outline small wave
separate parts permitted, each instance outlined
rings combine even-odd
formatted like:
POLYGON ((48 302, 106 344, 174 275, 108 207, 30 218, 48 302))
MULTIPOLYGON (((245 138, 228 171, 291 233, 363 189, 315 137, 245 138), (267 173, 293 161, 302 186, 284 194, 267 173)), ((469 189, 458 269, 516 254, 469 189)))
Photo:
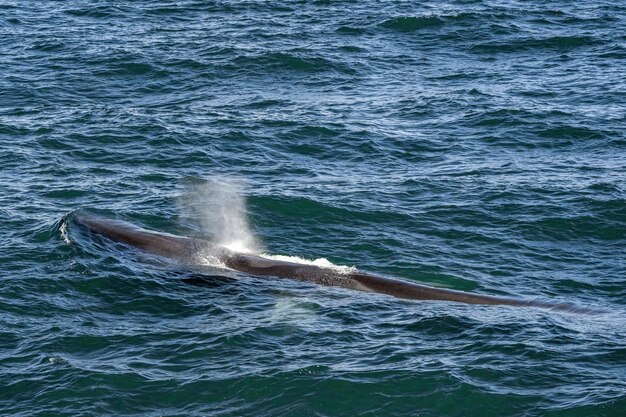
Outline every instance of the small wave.
POLYGON ((174 16, 180 18, 182 16, 191 15, 194 13, 232 13, 237 10, 232 5, 221 2, 198 2, 190 4, 186 2, 183 4, 157 5, 148 4, 144 5, 143 12, 147 15, 165 17, 174 16))
POLYGON ((300 56, 289 53, 280 52, 278 53, 271 53, 255 56, 240 56, 234 59, 234 63, 243 68, 250 67, 261 67, 270 70, 288 70, 298 72, 317 72, 334 71, 346 73, 355 73, 356 71, 345 64, 331 61, 325 58, 312 56, 300 56))
POLYGON ((62 42, 54 40, 44 40, 42 41, 38 41, 34 42, 32 46, 29 49, 37 51, 48 52, 56 52, 64 50, 67 46, 62 42))
POLYGON ((513 40, 506 42, 487 42, 475 45, 471 49, 471 51, 492 53, 505 52, 515 52, 531 50, 549 49, 560 50, 570 49, 587 46, 592 46, 600 43, 596 38, 589 36, 555 36, 541 39, 532 38, 513 40))
POLYGON ((342 45, 344 46, 339 46, 337 49, 340 51, 350 53, 364 53, 369 51, 365 48, 359 46, 349 45, 342 45))
POLYGON ((365 33, 366 29, 362 27, 344 26, 341 26, 334 31, 337 33, 349 35, 360 35, 365 33))
POLYGON ((98 6, 96 7, 92 7, 76 9, 67 9, 63 11, 63 13, 69 15, 77 17, 86 17, 98 19, 112 18, 123 14, 125 12, 115 7, 107 6, 98 6))
POLYGON ((383 22, 380 26, 402 32, 408 32, 443 26, 443 20, 436 16, 402 16, 389 19, 383 22))
POLYGON ((212 68, 210 64, 204 63, 199 60, 192 58, 184 58, 180 59, 178 58, 169 59, 165 64, 169 67, 178 67, 189 70, 203 70, 208 68, 212 68))
POLYGON ((150 64, 138 62, 120 62, 112 65, 109 73, 112 75, 143 75, 153 71, 153 67, 150 64))
POLYGON ((469 113, 464 116, 468 122, 475 126, 514 126, 523 124, 525 119, 533 117, 533 113, 522 110, 507 108, 495 110, 467 112, 469 113))
POLYGON ((536 133, 541 137, 553 139, 576 139, 580 140, 587 139, 594 139, 598 140, 603 139, 607 139, 608 135, 604 132, 596 129, 592 129, 582 126, 563 125, 542 130, 536 133))
POLYGON ((626 59, 626 50, 623 46, 618 44, 615 44, 603 49, 603 52, 598 55, 599 58, 610 59, 626 59))
POLYGON ((344 274, 349 274, 357 272, 359 270, 353 266, 338 265, 334 264, 325 258, 318 258, 314 260, 309 260, 296 256, 277 255, 265 254, 266 253, 258 255, 267 259, 271 259, 279 261, 318 266, 318 267, 330 269, 339 273, 344 274))
POLYGON ((244 105, 246 108, 253 109, 263 109, 272 107, 285 106, 289 104, 289 100, 272 99, 268 99, 256 97, 252 101, 244 105))

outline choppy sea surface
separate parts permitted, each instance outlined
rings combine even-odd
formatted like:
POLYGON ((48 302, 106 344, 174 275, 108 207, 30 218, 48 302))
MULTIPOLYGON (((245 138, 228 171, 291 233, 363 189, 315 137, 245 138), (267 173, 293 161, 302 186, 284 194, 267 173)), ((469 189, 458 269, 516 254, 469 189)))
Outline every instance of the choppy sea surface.
POLYGON ((0 416, 146 415, 151 416, 349 416, 625 416, 626 404, 626 5, 620 1, 282 1, 2 1, 0 6, 0 416), (219 270, 207 275, 117 244, 94 239, 63 220, 80 211, 132 222, 150 229, 224 242, 231 240, 274 256, 296 256, 457 290, 569 303, 604 310, 603 314, 585 315, 536 309, 414 301, 284 280, 268 280, 219 270))

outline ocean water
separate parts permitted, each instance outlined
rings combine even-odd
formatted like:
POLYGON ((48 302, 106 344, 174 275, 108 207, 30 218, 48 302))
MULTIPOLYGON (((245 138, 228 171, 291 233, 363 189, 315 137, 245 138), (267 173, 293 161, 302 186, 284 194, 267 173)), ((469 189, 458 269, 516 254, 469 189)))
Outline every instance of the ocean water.
POLYGON ((436 2, 374 1, 23 1, 0 0, 0 388, 0 416, 146 415, 151 416, 383 416, 626 416, 626 5, 620 1, 569 2, 464 0, 436 2), (218 269, 209 275, 122 246, 93 239, 62 219, 82 210, 170 233, 201 237, 276 256, 294 256, 463 291, 562 302, 604 310, 602 315, 582 315, 536 309, 412 301, 291 281, 261 279, 218 269))

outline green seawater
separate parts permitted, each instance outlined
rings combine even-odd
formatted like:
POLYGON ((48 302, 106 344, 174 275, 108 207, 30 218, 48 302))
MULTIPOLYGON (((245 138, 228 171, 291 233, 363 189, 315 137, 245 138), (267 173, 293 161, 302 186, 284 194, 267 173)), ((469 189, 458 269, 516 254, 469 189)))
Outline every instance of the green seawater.
POLYGON ((372 1, 77 1, 5 2, 0 4, 0 416, 583 416, 626 416, 626 7, 622 1, 568 2, 459 0, 438 2, 372 1), (569 303, 604 311, 590 315, 536 309, 405 300, 287 280, 263 279, 214 267, 210 274, 91 236, 61 221, 79 210, 131 222, 153 230, 223 242, 241 240, 261 252, 330 262, 429 285, 477 293, 569 303))

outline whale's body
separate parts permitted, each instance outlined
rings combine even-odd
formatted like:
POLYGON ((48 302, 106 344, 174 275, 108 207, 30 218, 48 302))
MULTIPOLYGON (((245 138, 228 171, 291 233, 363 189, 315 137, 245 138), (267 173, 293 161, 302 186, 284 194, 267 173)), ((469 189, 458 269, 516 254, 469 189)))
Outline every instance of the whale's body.
POLYGON ((364 272, 343 272, 336 269, 306 264, 270 259, 255 255, 237 252, 202 239, 177 236, 151 231, 126 223, 82 214, 74 215, 74 222, 93 233, 140 249, 146 252, 173 259, 189 265, 199 265, 206 262, 207 258, 214 259, 227 268, 255 276, 285 278, 316 283, 321 285, 341 287, 356 290, 386 294, 394 297, 417 300, 438 300, 474 304, 501 305, 537 307, 578 312, 584 312, 588 310, 570 305, 476 294, 427 286, 364 272))

